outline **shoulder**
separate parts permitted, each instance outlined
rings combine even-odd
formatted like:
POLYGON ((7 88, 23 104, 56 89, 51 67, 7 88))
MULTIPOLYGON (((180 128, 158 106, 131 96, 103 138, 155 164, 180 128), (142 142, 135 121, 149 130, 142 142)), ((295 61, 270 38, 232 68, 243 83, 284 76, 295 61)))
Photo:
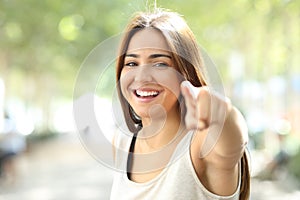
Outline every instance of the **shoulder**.
POLYGON ((114 150, 118 150, 128 151, 128 147, 130 146, 130 143, 132 139, 133 135, 132 133, 119 130, 116 130, 112 138, 112 145, 114 150))
POLYGON ((112 138, 112 142, 113 154, 114 160, 116 160, 116 156, 119 154, 120 157, 120 152, 122 152, 122 155, 128 153, 129 148, 133 135, 131 132, 128 132, 120 130, 116 130, 112 138))

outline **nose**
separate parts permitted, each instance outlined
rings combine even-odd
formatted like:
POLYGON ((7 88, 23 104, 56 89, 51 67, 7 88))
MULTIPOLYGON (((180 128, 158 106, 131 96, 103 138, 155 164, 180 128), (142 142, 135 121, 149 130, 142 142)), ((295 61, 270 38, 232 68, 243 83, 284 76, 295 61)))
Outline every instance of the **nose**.
POLYGON ((152 81, 151 65, 150 67, 149 64, 145 64, 145 65, 138 66, 136 70, 135 79, 135 81, 141 82, 145 82, 152 81))

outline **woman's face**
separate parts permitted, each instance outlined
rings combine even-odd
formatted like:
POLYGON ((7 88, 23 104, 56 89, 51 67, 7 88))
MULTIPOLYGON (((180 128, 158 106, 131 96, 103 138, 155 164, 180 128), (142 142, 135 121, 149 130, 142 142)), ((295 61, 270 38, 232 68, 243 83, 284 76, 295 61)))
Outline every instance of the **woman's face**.
POLYGON ((125 56, 124 65, 121 73, 120 82, 122 94, 138 115, 143 119, 150 118, 149 112, 151 112, 151 117, 158 117, 167 113, 178 113, 178 106, 177 99, 180 93, 180 85, 179 74, 175 69, 175 68, 171 52, 163 35, 158 30, 151 28, 146 28, 137 32, 131 39, 125 56), (155 109, 155 105, 159 105, 159 107, 164 109, 155 109))

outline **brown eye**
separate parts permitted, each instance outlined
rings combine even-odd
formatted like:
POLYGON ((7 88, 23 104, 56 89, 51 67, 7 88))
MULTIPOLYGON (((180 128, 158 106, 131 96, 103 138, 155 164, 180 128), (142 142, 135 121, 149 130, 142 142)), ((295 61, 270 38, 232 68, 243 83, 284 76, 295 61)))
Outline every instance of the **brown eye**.
POLYGON ((135 62, 128 62, 124 64, 126 65, 124 66, 133 67, 137 66, 139 65, 135 62))

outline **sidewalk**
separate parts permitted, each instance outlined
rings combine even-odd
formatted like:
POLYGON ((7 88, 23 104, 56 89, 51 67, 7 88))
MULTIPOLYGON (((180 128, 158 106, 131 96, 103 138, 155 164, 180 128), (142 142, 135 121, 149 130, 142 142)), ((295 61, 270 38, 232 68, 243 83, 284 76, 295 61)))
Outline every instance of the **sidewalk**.
POLYGON ((13 185, 0 185, 0 200, 67 200, 65 199, 80 200, 109 199, 110 191, 112 180, 112 171, 98 163, 84 148, 81 144, 76 134, 72 135, 66 135, 46 141, 43 141, 39 144, 33 146, 28 153, 25 153, 16 160, 18 172, 18 178, 13 185))
POLYGON ((295 188, 289 184, 291 184, 290 180, 278 181, 280 182, 274 181, 261 181, 256 179, 252 179, 251 182, 251 200, 299 200, 300 198, 300 191, 291 188, 295 188))
MULTIPOLYGON (((81 144, 76 134, 70 134, 42 142, 33 146, 28 153, 25 153, 16 160, 19 177, 13 185, 0 185, 0 200, 65 200, 69 199, 76 200, 104 200, 109 199, 112 181, 112 171, 95 160, 84 148, 81 144)), ((289 188, 289 180, 279 182, 263 181, 253 179, 251 183, 251 200, 279 200, 286 199, 293 200, 300 199, 300 192, 289 188)))

